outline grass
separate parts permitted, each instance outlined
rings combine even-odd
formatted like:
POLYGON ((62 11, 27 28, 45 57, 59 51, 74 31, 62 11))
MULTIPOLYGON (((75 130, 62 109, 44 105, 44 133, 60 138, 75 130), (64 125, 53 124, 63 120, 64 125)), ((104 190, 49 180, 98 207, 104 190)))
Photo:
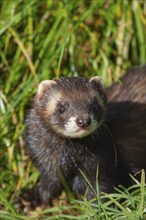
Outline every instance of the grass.
MULTIPOLYGON (((38 83, 44 79, 48 79, 57 78, 61 76, 83 76, 90 77, 94 75, 101 75, 107 86, 111 84, 113 80, 117 80, 126 70, 132 66, 140 65, 145 63, 146 39, 145 14, 144 9, 146 5, 144 0, 89 0, 91 1, 83 0, 76 1, 62 0, 0 0, 1 9, 0 18, 0 34, 1 38, 0 45, 0 52, 1 56, 0 67, 1 72, 0 77, 0 154, 1 163, 0 170, 1 174, 0 178, 1 184, 1 211, 2 219, 27 219, 26 214, 15 208, 15 201, 21 190, 27 186, 31 187, 37 182, 39 174, 32 164, 27 155, 23 136, 25 115, 30 103, 30 99, 35 93, 38 83)), ((46 219, 55 219, 54 215, 58 215, 57 219, 110 219, 113 212, 113 219, 120 219, 120 214, 122 219, 132 219, 135 215, 142 219, 143 206, 144 204, 142 190, 144 190, 143 182, 135 184, 135 191, 130 195, 127 190, 122 193, 118 192, 118 196, 115 200, 117 194, 109 199, 115 204, 115 208, 111 208, 105 204, 102 209, 97 207, 86 201, 82 202, 75 202, 75 212, 72 207, 67 207, 62 205, 51 208, 47 210, 40 210, 32 215, 41 216, 37 213, 53 212, 54 216, 46 217, 46 219), (115 203, 120 196, 126 198, 121 207, 115 203), (97 212, 100 212, 101 217, 97 217, 97 212), (66 211, 69 214, 63 215, 66 211)), ((29 216, 28 219, 34 218, 29 216)))
MULTIPOLYGON (((67 205, 60 204, 51 208, 47 208, 42 210, 40 209, 35 210, 28 213, 28 219, 44 219, 48 220, 55 219, 71 219, 80 220, 84 219, 99 220, 103 219, 108 220, 112 219, 117 220, 138 220, 146 218, 146 202, 145 179, 145 174, 143 170, 142 174, 141 183, 140 183, 135 180, 135 184, 127 189, 122 186, 115 190, 118 192, 111 194, 103 194, 99 199, 98 190, 95 194, 95 199, 91 201, 87 201, 84 196, 82 201, 70 200, 70 205, 66 206, 67 205), (108 199, 106 202, 102 203, 100 199, 104 199, 108 199), (98 206, 96 203, 92 203, 97 200, 98 202, 98 206)), ((14 219, 22 219, 26 220, 26 213, 21 214, 16 212, 16 211, 9 201, 5 197, 2 192, 0 197, 2 205, 7 208, 0 211, 1 217, 3 219, 9 220, 14 219)))

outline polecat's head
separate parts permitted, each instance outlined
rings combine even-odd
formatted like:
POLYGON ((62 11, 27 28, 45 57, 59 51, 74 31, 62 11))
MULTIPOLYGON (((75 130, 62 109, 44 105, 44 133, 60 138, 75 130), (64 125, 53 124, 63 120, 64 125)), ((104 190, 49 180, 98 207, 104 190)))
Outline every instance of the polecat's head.
POLYGON ((85 78, 76 77, 70 78, 62 78, 59 80, 46 80, 41 82, 38 88, 35 100, 35 105, 38 113, 43 121, 45 125, 52 129, 58 134, 64 137, 71 138, 81 138, 86 136, 94 132, 100 125, 104 118, 106 107, 106 100, 103 83, 102 79, 98 76, 93 77, 89 80, 85 78))

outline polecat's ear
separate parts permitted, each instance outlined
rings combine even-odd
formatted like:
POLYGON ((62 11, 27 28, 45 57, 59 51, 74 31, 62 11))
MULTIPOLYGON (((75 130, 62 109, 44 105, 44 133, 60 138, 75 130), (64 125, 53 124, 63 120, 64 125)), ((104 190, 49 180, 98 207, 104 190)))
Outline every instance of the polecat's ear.
POLYGON ((57 83, 53 80, 45 80, 41 82, 38 87, 37 94, 40 95, 46 90, 44 89, 50 89, 57 83))
POLYGON ((99 76, 94 76, 96 77, 92 77, 89 82, 93 85, 94 88, 101 88, 99 89, 104 90, 104 84, 103 79, 99 76))

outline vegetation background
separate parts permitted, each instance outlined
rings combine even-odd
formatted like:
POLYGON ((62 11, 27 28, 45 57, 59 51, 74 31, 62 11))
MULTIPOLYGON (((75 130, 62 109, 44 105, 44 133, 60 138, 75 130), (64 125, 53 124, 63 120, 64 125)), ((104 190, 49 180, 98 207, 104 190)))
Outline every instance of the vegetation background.
POLYGON ((144 219, 143 213, 146 212, 144 208, 144 180, 134 186, 136 190, 131 194, 126 190, 117 192, 114 196, 110 197, 111 201, 115 204, 115 208, 103 204, 96 205, 91 204, 87 201, 74 203, 76 209, 59 203, 55 206, 46 210, 40 209, 30 212, 18 208, 16 204, 16 199, 24 187, 31 188, 38 180, 38 172, 32 164, 26 152, 23 134, 25 126, 24 120, 31 98, 35 93, 39 82, 45 79, 50 79, 62 76, 83 76, 90 77, 94 75, 101 75, 107 86, 120 77, 128 68, 146 63, 145 51, 146 51, 146 0, 0 0, 0 51, 1 55, 0 66, 0 156, 1 163, 0 168, 1 193, 0 197, 1 203, 1 219, 32 219, 35 215, 37 219, 144 219), (125 203, 120 204, 118 198, 125 198, 125 203))

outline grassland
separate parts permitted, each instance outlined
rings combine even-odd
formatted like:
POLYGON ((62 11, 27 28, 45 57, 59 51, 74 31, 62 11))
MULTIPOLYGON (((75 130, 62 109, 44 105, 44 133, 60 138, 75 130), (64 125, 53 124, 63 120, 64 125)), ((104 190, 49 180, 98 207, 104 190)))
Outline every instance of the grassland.
POLYGON ((37 182, 39 174, 32 164, 26 152, 23 134, 25 126, 24 122, 26 113, 29 106, 31 97, 35 94, 39 82, 44 79, 48 79, 57 78, 61 76, 83 76, 90 77, 94 75, 101 75, 107 86, 120 77, 128 68, 146 63, 146 22, 145 18, 146 14, 146 1, 142 0, 53 0, 1 0, 0 5, 1 9, 0 14, 0 52, 1 56, 0 67, 0 156, 1 163, 0 170, 1 192, 0 196, 1 206, 1 218, 7 220, 12 219, 110 219, 124 220, 131 219, 144 219, 145 196, 144 177, 142 179, 141 183, 136 182, 134 186, 135 189, 131 195, 128 190, 117 191, 117 194, 110 196, 110 202, 105 204, 94 205, 86 201, 82 202, 74 202, 67 206, 59 203, 52 208, 35 210, 31 213, 25 212, 16 207, 16 199, 24 187, 32 187, 37 182), (121 197, 125 199, 124 203, 119 203, 121 197), (110 203, 114 203, 115 207, 108 206, 110 203))

